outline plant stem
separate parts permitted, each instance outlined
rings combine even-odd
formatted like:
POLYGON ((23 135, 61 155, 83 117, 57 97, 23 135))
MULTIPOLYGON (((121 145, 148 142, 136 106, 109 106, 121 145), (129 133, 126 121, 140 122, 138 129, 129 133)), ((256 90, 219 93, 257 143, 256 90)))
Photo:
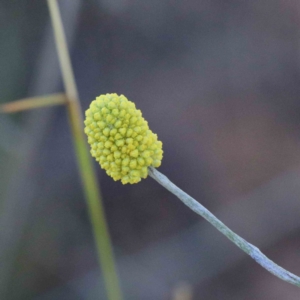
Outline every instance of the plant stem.
POLYGON ((249 255, 259 264, 268 271, 282 280, 297 286, 300 287, 300 278, 292 273, 284 269, 276 264, 262 253, 258 248, 251 244, 235 233, 230 229, 216 217, 208 210, 198 202, 171 182, 166 176, 162 174, 154 168, 150 166, 149 171, 149 175, 168 190, 175 195, 187 206, 196 213, 204 218, 215 227, 237 246, 242 250, 249 255))
POLYGON ((121 300, 122 296, 113 256, 113 251, 104 212, 99 189, 97 183, 95 171, 93 167, 90 154, 86 142, 83 130, 83 124, 82 113, 69 54, 58 5, 56 0, 47 0, 54 32, 57 50, 67 96, 68 100, 67 107, 77 158, 80 173, 83 184, 86 199, 90 218, 96 244, 99 261, 102 267, 104 280, 106 288, 108 299, 113 300, 121 300))
POLYGON ((65 94, 61 93, 57 93, 57 94, 42 96, 26 98, 7 103, 0 105, 0 113, 12 113, 38 108, 50 106, 61 105, 65 105, 67 102, 67 98, 65 94))

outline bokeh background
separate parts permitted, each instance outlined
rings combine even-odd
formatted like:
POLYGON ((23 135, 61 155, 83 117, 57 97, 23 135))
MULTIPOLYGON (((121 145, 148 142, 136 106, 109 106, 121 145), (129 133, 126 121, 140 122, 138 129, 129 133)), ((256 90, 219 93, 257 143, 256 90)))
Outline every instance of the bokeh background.
MULTIPOLYGON (((125 95, 136 104, 164 144, 164 158, 160 171, 213 212, 232 229, 258 247, 272 259, 290 271, 300 275, 300 5, 298 0, 256 0, 252 1, 194 0, 157 0, 147 1, 125 0, 59 0, 83 110, 98 94, 114 92, 125 95)), ((101 272, 98 267, 93 238, 74 154, 65 107, 39 109, 11 115, 0 114, 0 300, 84 300, 105 299, 101 272)), ((103 195, 104 203, 125 298, 132 300, 199 300, 235 299, 286 300, 300 299, 300 290, 272 276, 245 255, 218 232, 150 178, 136 185, 123 185, 112 180, 95 164, 103 195)), ((46 1, 12 1, 0 0, 0 103, 6 103, 21 98, 63 91, 60 73, 46 1)))

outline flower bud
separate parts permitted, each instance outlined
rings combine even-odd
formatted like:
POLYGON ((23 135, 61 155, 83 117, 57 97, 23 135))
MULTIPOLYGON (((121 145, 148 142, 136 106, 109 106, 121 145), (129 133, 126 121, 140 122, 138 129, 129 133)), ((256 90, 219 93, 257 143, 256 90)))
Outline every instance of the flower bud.
POLYGON ((163 154, 162 146, 162 142, 157 140, 157 135, 152 132, 148 127, 148 123, 142 116, 141 111, 135 108, 135 104, 127 99, 124 95, 110 94, 98 96, 91 104, 89 108, 86 112, 85 127, 85 132, 88 137, 88 142, 91 147, 91 154, 99 163, 101 167, 106 170, 107 174, 115 180, 120 180, 124 184, 129 183, 133 184, 148 176, 148 166, 158 167, 160 166, 163 154))

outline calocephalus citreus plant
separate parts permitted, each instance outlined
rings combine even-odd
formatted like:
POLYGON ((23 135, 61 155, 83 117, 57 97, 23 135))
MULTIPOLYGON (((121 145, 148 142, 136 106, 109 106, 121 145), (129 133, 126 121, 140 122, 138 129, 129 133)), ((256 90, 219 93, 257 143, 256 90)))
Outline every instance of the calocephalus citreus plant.
POLYGON ((161 165, 162 155, 162 142, 157 140, 157 136, 149 129, 147 121, 144 119, 140 110, 136 109, 135 104, 122 95, 111 94, 102 95, 92 102, 89 108, 86 112, 85 129, 91 149, 92 156, 99 162, 101 167, 106 170, 107 174, 115 180, 121 180, 122 184, 131 183, 129 184, 137 183, 143 178, 148 177, 148 166, 158 167, 161 165))
POLYGON ((86 111, 85 130, 91 150, 91 154, 99 163, 102 169, 116 181, 119 180, 124 184, 133 184, 137 183, 149 175, 159 183, 179 198, 182 202, 199 215, 203 217, 235 244, 254 259, 259 264, 271 273, 285 281, 300 287, 300 278, 279 266, 265 256, 258 248, 244 240, 230 229, 198 202, 171 182, 168 178, 155 169, 161 165, 163 153, 162 143, 158 138, 150 129, 147 122, 143 117, 141 111, 136 108, 135 104, 127 99, 124 95, 110 94, 98 96, 86 111))

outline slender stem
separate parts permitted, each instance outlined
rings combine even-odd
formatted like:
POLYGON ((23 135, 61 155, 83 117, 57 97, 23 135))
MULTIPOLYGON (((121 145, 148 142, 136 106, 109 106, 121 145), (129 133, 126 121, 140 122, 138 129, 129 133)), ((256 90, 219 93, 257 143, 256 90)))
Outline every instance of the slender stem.
POLYGON ((268 271, 282 280, 297 286, 300 287, 300 277, 299 277, 277 265, 263 254, 258 248, 251 244, 235 233, 217 218, 208 210, 198 202, 171 182, 166 176, 162 174, 154 168, 150 167, 149 170, 149 175, 168 190, 175 195, 187 206, 196 213, 204 218, 215 227, 237 246, 242 250, 249 255, 259 264, 268 271))
POLYGON ((86 142, 83 130, 83 119, 73 72, 69 55, 61 18, 57 2, 56 0, 47 0, 54 32, 57 50, 68 100, 67 108, 77 156, 77 159, 83 185, 92 226, 97 248, 98 258, 103 270, 104 281, 106 288, 108 299, 113 300, 121 300, 122 296, 113 256, 113 251, 106 221, 100 193, 97 183, 95 171, 92 164, 91 157, 86 142))
POLYGON ((57 94, 42 96, 26 98, 7 103, 0 105, 0 113, 12 113, 38 108, 50 106, 61 105, 65 105, 67 102, 67 98, 65 94, 61 93, 57 93, 57 94))

